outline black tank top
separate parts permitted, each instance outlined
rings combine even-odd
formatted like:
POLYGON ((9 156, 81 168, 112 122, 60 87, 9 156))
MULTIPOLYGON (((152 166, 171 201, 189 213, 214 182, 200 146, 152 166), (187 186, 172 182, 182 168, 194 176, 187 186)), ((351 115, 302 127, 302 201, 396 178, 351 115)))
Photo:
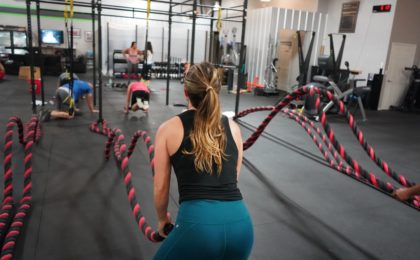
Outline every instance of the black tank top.
POLYGON ((224 127, 227 141, 225 150, 226 158, 222 162, 222 169, 220 175, 217 172, 217 167, 215 163, 213 165, 213 173, 201 172, 196 172, 194 164, 194 156, 182 154, 184 150, 191 151, 192 145, 189 135, 193 125, 195 110, 188 110, 178 115, 182 122, 184 130, 184 135, 182 143, 176 153, 171 156, 171 163, 173 167, 178 181, 179 199, 180 203, 187 200, 204 199, 228 201, 241 200, 242 196, 237 186, 237 171, 236 169, 238 157, 238 150, 230 129, 228 118, 223 116, 221 120, 224 127))

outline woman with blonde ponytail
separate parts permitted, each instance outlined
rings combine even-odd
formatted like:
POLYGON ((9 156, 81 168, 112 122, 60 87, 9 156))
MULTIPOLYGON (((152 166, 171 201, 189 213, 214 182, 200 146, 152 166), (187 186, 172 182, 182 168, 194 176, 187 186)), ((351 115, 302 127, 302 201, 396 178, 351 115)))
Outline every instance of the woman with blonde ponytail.
POLYGON ((177 177, 180 205, 175 227, 165 240, 159 249, 154 259, 247 259, 251 252, 253 241, 253 233, 252 222, 237 185, 242 161, 242 140, 240 130, 234 121, 230 120, 221 114, 219 95, 221 83, 216 69, 210 63, 202 63, 191 67, 185 77, 184 84, 184 92, 188 102, 188 110, 164 122, 158 129, 155 140, 155 166, 154 189, 155 205, 159 221, 158 228, 160 235, 165 236, 163 229, 165 225, 172 222, 167 213, 172 166, 177 177))

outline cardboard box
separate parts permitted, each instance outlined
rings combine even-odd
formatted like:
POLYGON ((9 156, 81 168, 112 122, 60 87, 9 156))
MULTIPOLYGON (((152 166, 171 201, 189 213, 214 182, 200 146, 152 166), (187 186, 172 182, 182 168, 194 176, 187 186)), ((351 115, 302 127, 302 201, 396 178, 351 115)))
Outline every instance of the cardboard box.
MULTIPOLYGON (((30 66, 21 66, 19 69, 19 79, 28 80, 30 80, 30 66)), ((40 79, 40 68, 38 67, 34 67, 34 79, 40 79)))

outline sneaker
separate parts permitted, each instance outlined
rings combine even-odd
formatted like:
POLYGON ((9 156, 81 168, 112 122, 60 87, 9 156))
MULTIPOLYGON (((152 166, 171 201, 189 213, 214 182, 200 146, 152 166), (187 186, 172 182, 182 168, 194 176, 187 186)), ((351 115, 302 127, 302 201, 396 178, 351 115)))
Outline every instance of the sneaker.
POLYGON ((144 101, 143 104, 142 110, 143 109, 145 111, 147 111, 149 108, 149 102, 148 101, 144 101))
POLYGON ((141 98, 137 98, 136 101, 137 101, 136 105, 137 103, 138 108, 143 110, 144 104, 141 98))
POLYGON ((46 122, 50 121, 51 117, 51 111, 50 111, 47 109, 42 108, 42 109, 39 110, 38 113, 39 120, 42 122, 46 122))

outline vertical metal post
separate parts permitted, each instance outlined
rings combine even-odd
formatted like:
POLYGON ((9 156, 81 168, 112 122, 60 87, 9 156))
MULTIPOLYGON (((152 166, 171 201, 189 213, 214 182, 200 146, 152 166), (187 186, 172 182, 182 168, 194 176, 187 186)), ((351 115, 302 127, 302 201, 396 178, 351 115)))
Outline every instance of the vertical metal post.
POLYGON ((193 15, 192 28, 191 45, 191 51, 190 64, 193 65, 194 63, 194 56, 195 44, 195 40, 196 22, 196 18, 197 0, 193 0, 193 15))
POLYGON ((44 69, 44 60, 42 52, 42 44, 41 33, 40 14, 40 4, 39 0, 37 0, 36 3, 37 26, 38 36, 38 47, 39 51, 38 56, 39 54, 40 70, 40 77, 41 97, 42 105, 43 107, 45 102, 44 83, 44 79, 43 75, 44 69))
MULTIPOLYGON (((98 122, 102 123, 103 121, 102 96, 102 45, 100 40, 99 41, 100 45, 99 43, 98 60, 98 78, 99 102, 99 115, 98 122)), ((98 26, 98 39, 103 39, 102 38, 101 17, 101 0, 97 0, 97 4, 98 26)))
MULTIPOLYGON (((110 68, 110 57, 109 59, 110 53, 109 41, 110 31, 109 26, 109 22, 107 22, 107 56, 106 54, 107 60, 107 69, 106 74, 108 75, 110 68)), ((101 36, 100 38, 98 34, 98 38, 101 39, 101 36)), ((98 21, 99 23, 99 20, 98 21)))
POLYGON ((15 49, 14 45, 15 47, 13 33, 11 30, 9 33, 10 40, 11 38, 11 44, 10 42, 11 47, 11 51, 14 56, 15 53, 15 49))
POLYGON ((135 38, 134 38, 137 44, 138 36, 138 26, 136 23, 135 28, 135 38))
POLYGON ((165 29, 164 31, 164 27, 162 27, 162 46, 161 51, 162 49, 161 54, 161 59, 162 63, 164 59, 164 37, 165 39, 164 33, 165 29))
POLYGON ((187 46, 186 57, 186 61, 188 64, 189 56, 189 46, 190 42, 188 41, 190 41, 189 37, 190 33, 190 31, 191 30, 187 29, 187 43, 186 48, 187 46))
POLYGON ((71 21, 70 30, 70 44, 69 49, 70 60, 69 58, 70 66, 70 81, 69 85, 71 97, 74 97, 73 89, 74 81, 74 75, 73 71, 74 67, 73 52, 73 43, 74 45, 73 39, 74 41, 73 32, 73 21, 71 21))
MULTIPOLYGON (((148 64, 147 58, 148 54, 147 56, 147 46, 149 31, 149 21, 145 22, 147 23, 146 27, 145 40, 144 50, 145 50, 144 56, 143 69, 143 73, 146 74, 147 70, 147 62, 148 64)), ((148 76, 144 75, 145 76, 147 77, 148 76)))
POLYGON ((207 51, 208 37, 208 31, 205 31, 205 43, 204 56, 204 60, 206 60, 207 55, 207 51))
POLYGON ((238 115, 239 105, 239 101, 241 85, 246 82, 245 75, 245 45, 244 47, 245 39, 245 34, 246 26, 247 12, 248 0, 244 0, 243 8, 242 23, 241 40, 240 61, 238 68, 239 72, 238 77, 237 91, 236 95, 235 110, 235 115, 238 115))
POLYGON ((168 106, 169 102, 169 93, 170 89, 169 87, 170 77, 169 77, 171 62, 171 40, 172 14, 172 0, 170 0, 169 3, 169 13, 168 28, 168 46, 167 69, 166 88, 166 106, 168 106))
POLYGON ((209 36, 210 34, 209 44, 208 61, 211 62, 212 62, 212 53, 213 45, 212 47, 213 43, 213 26, 214 28, 213 21, 214 13, 214 9, 212 8, 211 12, 210 29, 209 36))
POLYGON ((36 108, 35 87, 35 83, 34 79, 35 75, 34 70, 34 61, 33 50, 32 43, 33 45, 32 33, 31 14, 30 5, 31 7, 31 2, 30 0, 26 0, 27 23, 28 44, 28 48, 30 60, 30 80, 32 95, 32 110, 35 115, 36 113, 36 108))
POLYGON ((96 99, 97 94, 96 77, 97 72, 96 71, 96 46, 95 27, 95 0, 92 0, 92 40, 93 62, 93 102, 95 107, 96 105, 96 99))

